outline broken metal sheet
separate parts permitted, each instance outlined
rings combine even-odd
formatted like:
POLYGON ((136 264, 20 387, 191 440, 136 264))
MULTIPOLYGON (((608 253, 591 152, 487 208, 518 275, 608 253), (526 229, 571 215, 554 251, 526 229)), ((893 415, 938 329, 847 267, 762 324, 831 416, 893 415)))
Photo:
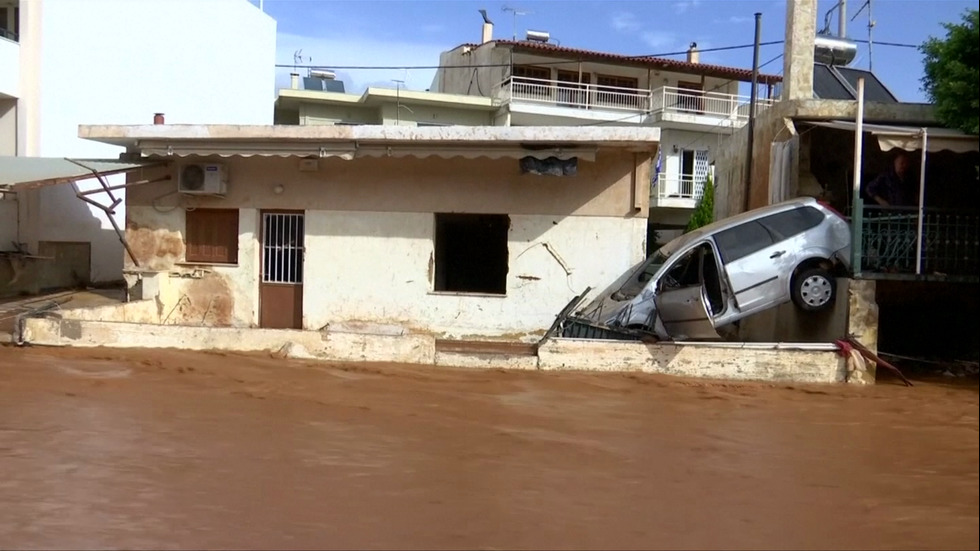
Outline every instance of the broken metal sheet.
POLYGON ((74 159, 55 157, 20 157, 0 156, 0 187, 7 186, 13 190, 28 189, 45 186, 62 184, 94 177, 98 175, 105 176, 122 173, 159 164, 159 161, 124 161, 109 159, 74 159))

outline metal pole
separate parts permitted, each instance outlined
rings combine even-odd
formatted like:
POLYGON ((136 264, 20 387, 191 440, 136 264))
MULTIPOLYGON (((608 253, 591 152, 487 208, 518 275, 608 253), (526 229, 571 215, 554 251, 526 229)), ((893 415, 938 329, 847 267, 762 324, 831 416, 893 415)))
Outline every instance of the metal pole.
POLYGON ((857 83, 857 112, 855 122, 855 136, 852 193, 851 238, 851 265, 855 276, 860 275, 861 270, 863 223, 863 202, 860 196, 863 147, 864 87, 865 83, 864 78, 860 77, 857 83))
POLYGON ((919 185, 918 215, 917 228, 916 267, 916 275, 921 274, 922 264, 923 235, 924 217, 925 172, 926 166, 928 137, 926 128, 922 128, 922 145, 919 185))
POLYGON ((750 207, 750 199, 753 168, 754 128, 756 113, 757 89, 757 84, 759 68, 759 51, 761 39, 761 19, 762 15, 759 11, 755 13, 755 34, 753 58, 752 80, 751 85, 747 142, 747 151, 743 206, 743 211, 748 211, 750 207))
POLYGON ((873 69, 873 28, 875 24, 873 19, 872 4, 871 0, 867 1, 869 15, 868 28, 868 52, 869 56, 868 63, 868 70, 870 73, 873 69))
POLYGON ((839 3, 839 10, 838 33, 839 38, 846 38, 846 11, 847 13, 846 4, 846 0, 841 0, 839 3))

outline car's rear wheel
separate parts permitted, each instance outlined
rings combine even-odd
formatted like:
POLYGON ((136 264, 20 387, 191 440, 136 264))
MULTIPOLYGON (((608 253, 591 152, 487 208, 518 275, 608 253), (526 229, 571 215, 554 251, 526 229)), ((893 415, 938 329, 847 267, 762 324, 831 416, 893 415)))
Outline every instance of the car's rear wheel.
POLYGON ((830 272, 820 267, 812 267, 800 271, 792 281, 792 299, 797 306, 806 311, 818 311, 828 308, 834 301, 836 294, 836 280, 830 272))

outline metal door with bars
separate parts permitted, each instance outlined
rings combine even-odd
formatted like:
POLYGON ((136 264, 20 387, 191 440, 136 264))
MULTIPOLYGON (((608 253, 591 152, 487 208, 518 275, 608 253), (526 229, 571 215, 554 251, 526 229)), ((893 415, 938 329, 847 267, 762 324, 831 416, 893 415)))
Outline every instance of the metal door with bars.
POLYGON ((302 328, 303 279, 305 250, 304 244, 305 230, 303 213, 289 212, 262 212, 262 259, 260 289, 260 326, 267 328, 302 328))

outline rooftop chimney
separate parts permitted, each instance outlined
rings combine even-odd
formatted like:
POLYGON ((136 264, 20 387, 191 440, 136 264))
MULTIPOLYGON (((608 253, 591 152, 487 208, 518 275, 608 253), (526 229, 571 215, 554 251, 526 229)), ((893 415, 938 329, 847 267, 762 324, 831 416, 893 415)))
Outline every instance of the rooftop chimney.
POLYGON ((699 63, 699 52, 697 49, 697 42, 692 42, 689 47, 687 54, 687 62, 690 63, 695 64, 699 63))
POLYGON ((156 125, 161 125, 165 124, 165 120, 164 113, 155 113, 153 119, 153 124, 156 125))
POLYGON ((813 99, 813 67, 815 54, 816 26, 816 0, 787 0, 785 43, 784 48, 784 64, 781 100, 813 99))
POLYGON ((482 27, 481 45, 493 40, 493 23, 488 17, 487 13, 485 9, 479 9, 484 21, 482 27))
POLYGON ((299 88, 299 81, 300 75, 297 73, 290 73, 290 88, 295 90, 299 88))

